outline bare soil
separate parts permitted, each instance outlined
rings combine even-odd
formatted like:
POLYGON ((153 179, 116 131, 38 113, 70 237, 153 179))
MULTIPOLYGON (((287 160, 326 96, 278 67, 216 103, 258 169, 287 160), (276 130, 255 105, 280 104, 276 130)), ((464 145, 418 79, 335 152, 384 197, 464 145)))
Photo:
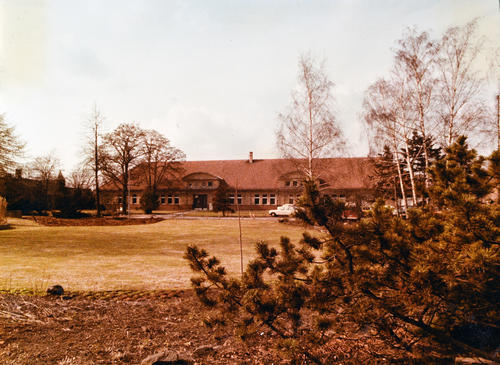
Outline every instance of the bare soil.
POLYGON ((112 226, 135 225, 155 223, 165 220, 162 218, 139 218, 105 217, 97 218, 93 217, 89 218, 83 218, 73 219, 59 218, 47 216, 33 216, 33 220, 38 223, 47 226, 112 226))
POLYGON ((122 291, 91 293, 72 293, 63 297, 26 295, 0 294, 0 364, 120 364, 125 363, 138 364, 147 357, 160 351, 179 354, 181 358, 185 355, 195 363, 237 364, 280 363, 280 357, 265 347, 250 348, 227 332, 214 331, 201 324, 205 312, 192 291, 160 291, 142 292, 122 291))
MULTIPOLYGON (((188 360, 190 364, 295 364, 283 358, 274 345, 275 338, 264 329, 259 340, 248 346, 234 335, 234 328, 228 327, 213 329, 202 325, 208 312, 200 303, 192 290, 164 290, 142 291, 121 290, 96 292, 69 293, 59 296, 22 295, 0 292, 0 364, 57 364, 61 365, 114 364, 138 364, 152 355, 163 352, 178 358, 188 360)), ((378 341, 337 341, 331 350, 342 355, 336 362, 347 364, 452 364, 451 359, 441 359, 433 358, 417 361, 396 356, 391 359, 373 355, 381 345, 378 341)), ((182 364, 173 360, 172 364, 182 364)))

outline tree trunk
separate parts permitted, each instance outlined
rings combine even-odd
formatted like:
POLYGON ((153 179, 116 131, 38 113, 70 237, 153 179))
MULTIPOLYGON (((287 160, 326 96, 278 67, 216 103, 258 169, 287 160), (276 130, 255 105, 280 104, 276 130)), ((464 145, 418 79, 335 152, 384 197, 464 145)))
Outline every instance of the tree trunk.
POLYGON ((397 190, 397 181, 396 176, 394 176, 393 183, 394 201, 396 206, 397 212, 397 216, 399 217, 400 215, 399 211, 400 212, 398 199, 397 190))
POLYGON ((96 191, 96 209, 97 209, 96 213, 97 217, 101 217, 101 213, 100 194, 100 189, 98 179, 98 173, 96 170, 95 177, 96 181, 95 185, 96 191))
POLYGON ((413 168, 410 157, 410 155, 408 147, 408 143, 406 139, 405 140, 405 148, 406 160, 408 168, 410 179, 412 194, 412 198, 413 206, 416 206, 417 202, 416 195, 416 191, 414 179, 413 168))
POLYGON ((419 86, 419 105, 420 127, 420 131, 422 135, 423 141, 423 147, 425 167, 424 174, 424 178, 425 188, 428 189, 429 187, 428 168, 429 170, 429 154, 426 141, 427 136, 426 132, 425 123, 425 119, 424 112, 422 104, 423 104, 422 99, 421 92, 419 86))
POLYGON ((123 178, 122 195, 122 214, 127 214, 128 212, 128 168, 126 168, 125 171, 123 178))
MULTIPOLYGON (((395 144, 394 151, 394 157, 397 169, 400 185, 402 196, 403 206, 405 214, 407 211, 407 205, 406 194, 405 192, 403 179, 401 169, 400 163, 398 157, 398 153, 396 145, 395 144)), ((398 210, 398 214, 399 216, 399 212, 398 210)), ((397 202, 396 205, 398 205, 397 202)))

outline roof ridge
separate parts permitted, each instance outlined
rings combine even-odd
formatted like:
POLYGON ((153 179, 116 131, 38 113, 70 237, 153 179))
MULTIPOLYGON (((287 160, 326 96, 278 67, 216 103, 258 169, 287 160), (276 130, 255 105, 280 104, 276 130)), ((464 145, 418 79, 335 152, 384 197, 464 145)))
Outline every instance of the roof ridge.
MULTIPOLYGON (((221 162, 226 161, 231 162, 235 162, 239 161, 248 162, 248 159, 211 159, 209 160, 188 160, 176 161, 179 162, 221 162)), ((336 160, 343 159, 368 159, 372 157, 366 156, 347 156, 345 157, 326 157, 316 158, 316 160, 331 160, 338 159, 336 160)), ((255 158, 254 157, 253 162, 258 161, 273 161, 282 160, 286 161, 291 160, 305 160, 305 157, 304 159, 282 158, 255 158)))

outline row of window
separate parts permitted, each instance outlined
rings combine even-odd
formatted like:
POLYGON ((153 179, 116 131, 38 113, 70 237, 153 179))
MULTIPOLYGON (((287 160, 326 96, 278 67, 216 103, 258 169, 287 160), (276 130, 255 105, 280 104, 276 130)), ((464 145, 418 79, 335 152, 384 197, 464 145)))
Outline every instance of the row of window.
MULTIPOLYGON (((255 194, 253 200, 254 205, 276 205, 276 194, 255 194)), ((172 204, 178 205, 180 203, 180 199, 178 195, 169 195, 161 194, 160 198, 160 202, 162 205, 167 204, 171 205, 172 204)), ((330 197, 335 200, 345 200, 346 198, 345 194, 334 194, 330 197)), ((299 200, 300 194, 295 197, 289 195, 288 204, 294 204, 299 200)), ((229 194, 228 198, 231 205, 235 205, 235 194, 229 194)), ((137 194, 132 194, 132 204, 138 204, 138 198, 137 194)), ((237 194, 237 204, 242 206, 242 194, 237 194)), ((122 198, 123 197, 119 196, 118 201, 121 205, 122 198)))
POLYGON ((213 181, 202 181, 200 182, 189 182, 188 185, 189 188, 204 187, 213 187, 213 181))
POLYGON ((254 197, 254 205, 266 205, 270 204, 271 205, 275 205, 276 203, 276 195, 274 194, 255 194, 254 197))
POLYGON ((165 203, 168 204, 174 204, 178 205, 180 203, 180 199, 179 196, 175 195, 169 195, 161 194, 160 199, 160 204, 164 205, 165 203))
MULTIPOLYGON (((179 196, 171 195, 166 196, 165 194, 161 194, 160 199, 160 203, 163 204, 179 204, 180 200, 179 196)), ((139 198, 136 194, 132 194, 131 201, 132 204, 138 204, 139 198)), ((122 202, 122 198, 120 195, 118 198, 118 203, 121 204, 122 202)))

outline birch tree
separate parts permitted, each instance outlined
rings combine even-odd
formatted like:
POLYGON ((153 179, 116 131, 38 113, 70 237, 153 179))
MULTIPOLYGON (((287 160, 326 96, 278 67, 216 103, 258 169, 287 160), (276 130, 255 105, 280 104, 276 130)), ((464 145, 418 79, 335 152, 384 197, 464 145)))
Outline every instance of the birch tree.
POLYGON ((334 100, 332 93, 333 83, 328 76, 323 63, 318 63, 308 55, 301 55, 299 59, 298 87, 292 92, 290 105, 278 116, 279 126, 276 133, 277 139, 277 146, 284 158, 292 159, 308 179, 314 180, 318 171, 318 160, 322 157, 331 157, 344 149, 345 145, 343 135, 336 119, 333 106, 334 100))
POLYGON ((441 126, 442 143, 444 147, 451 145, 460 135, 469 135, 476 132, 487 119, 487 108, 481 93, 486 80, 476 71, 474 67, 483 45, 483 41, 477 34, 477 22, 473 21, 462 27, 452 27, 447 30, 440 41, 440 48, 438 62, 438 76, 439 86, 438 99, 439 103, 437 113, 441 126))
POLYGON ((364 101, 364 116, 365 122, 372 131, 372 142, 390 147, 398 175, 399 184, 403 203, 403 208, 407 210, 407 204, 405 186, 403 179, 401 164, 398 156, 400 149, 399 126, 395 118, 396 113, 394 109, 394 104, 392 100, 392 94, 390 85, 386 80, 380 79, 371 85, 366 93, 364 101))
MULTIPOLYGON (((436 130, 434 119, 432 113, 435 106, 433 102, 436 90, 436 77, 435 73, 436 61, 436 55, 439 49, 437 43, 431 39, 427 32, 419 32, 414 28, 409 28, 403 33, 403 37, 398 41, 399 47, 396 51, 396 61, 399 70, 407 81, 408 95, 414 115, 414 128, 422 137, 424 141, 434 134, 436 130)), ((425 164, 424 175, 425 187, 429 188, 429 181, 427 171, 429 167, 429 156, 428 145, 424 142, 422 149, 425 164)))

